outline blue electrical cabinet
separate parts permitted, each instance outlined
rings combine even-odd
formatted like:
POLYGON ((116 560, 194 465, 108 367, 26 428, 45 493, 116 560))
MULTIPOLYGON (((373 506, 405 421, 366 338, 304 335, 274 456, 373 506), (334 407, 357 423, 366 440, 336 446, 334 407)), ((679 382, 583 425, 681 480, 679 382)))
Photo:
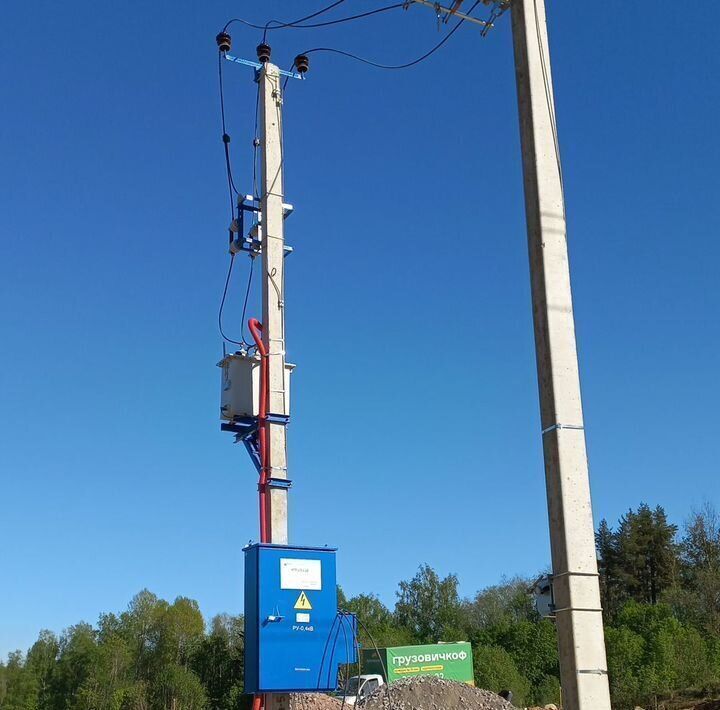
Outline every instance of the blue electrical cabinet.
POLYGON ((252 544, 244 549, 245 555, 245 693, 262 693, 330 691, 337 688, 338 664, 356 662, 356 620, 350 615, 338 614, 336 574, 336 549, 262 544, 252 544))

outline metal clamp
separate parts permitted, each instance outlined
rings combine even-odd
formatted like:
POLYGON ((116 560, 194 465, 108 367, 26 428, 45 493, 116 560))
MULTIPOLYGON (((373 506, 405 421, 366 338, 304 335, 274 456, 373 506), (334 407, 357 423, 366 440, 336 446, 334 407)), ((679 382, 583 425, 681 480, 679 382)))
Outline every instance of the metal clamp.
POLYGON ((554 609, 554 613, 569 612, 595 612, 602 613, 603 609, 601 608, 588 608, 568 607, 564 607, 566 608, 554 609))
POLYGON ((562 429, 579 430, 584 430, 584 425, 577 425, 557 423, 549 427, 548 427, 541 432, 543 436, 548 433, 553 431, 562 429))
POLYGON ((552 580, 557 579, 567 576, 587 577, 598 578, 600 573, 567 571, 556 574, 551 575, 552 580))
POLYGON ((580 669, 575 672, 578 674, 589 674, 604 675, 608 675, 608 671, 601 669, 580 669))
POLYGON ((292 482, 290 479, 269 477, 267 481, 267 486, 271 488, 286 490, 290 489, 292 486, 292 482))

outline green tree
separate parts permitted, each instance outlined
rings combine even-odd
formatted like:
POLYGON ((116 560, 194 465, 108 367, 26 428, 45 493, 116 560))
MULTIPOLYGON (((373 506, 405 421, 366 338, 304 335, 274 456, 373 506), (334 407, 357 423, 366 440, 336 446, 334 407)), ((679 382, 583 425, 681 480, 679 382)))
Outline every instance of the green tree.
POLYGON ((678 547, 675 541, 677 526, 669 523, 664 509, 658 505, 653 511, 645 504, 641 504, 636 512, 631 509, 626 515, 621 518, 617 533, 617 571, 622 587, 620 596, 656 605, 663 591, 671 587, 675 580, 679 562, 678 547))
POLYGON ((542 679, 533 690, 533 701, 542 706, 550 704, 560 705, 562 700, 562 694, 560 681, 559 677, 552 675, 547 675, 542 679))
POLYGON ((99 670, 100 656, 96 632, 88 623, 81 623, 67 629, 60 637, 58 662, 53 675, 53 683, 54 707, 58 710, 65 708, 86 708, 87 699, 99 670))
POLYGON ((606 641, 609 677, 613 703, 613 707, 620 709, 626 707, 634 707, 641 694, 641 672, 643 667, 645 650, 645 641, 641 635, 626 627, 618 628, 611 627, 606 629, 606 641))
POLYGON ((463 621, 470 634, 489 629, 499 627, 520 621, 538 621, 538 616, 528 591, 532 583, 531 578, 516 577, 509 579, 503 579, 501 583, 486 588, 477 593, 471 601, 465 601, 462 606, 463 621))
POLYGON ((133 668, 133 680, 147 680, 157 669, 160 659, 158 653, 161 643, 162 618, 169 604, 152 593, 145 589, 133 597, 126 611, 117 619, 111 617, 105 620, 105 625, 108 630, 115 628, 119 634, 125 638, 131 649, 133 668))
POLYGON ((627 592, 624 587, 620 564, 619 544, 618 535, 614 532, 605 519, 600 522, 595 538, 598 557, 598 566, 601 597, 605 621, 612 621, 615 617, 626 597, 627 592))
POLYGON ((670 606, 665 604, 650 605, 631 601, 623 607, 618 616, 616 627, 607 630, 610 676, 618 705, 632 705, 683 690, 702 687, 712 680, 712 649, 697 630, 682 624, 674 615, 670 606))
POLYGON ((461 619, 461 606, 458 594, 458 578, 454 575, 449 575, 442 580, 429 565, 423 565, 412 580, 400 581, 394 615, 396 623, 409 631, 414 639, 420 643, 431 643, 456 640, 463 635, 461 619))
POLYGON ((190 660, 204 637, 204 621, 196 601, 183 597, 179 597, 170 605, 164 606, 157 620, 158 624, 158 652, 164 663, 175 663, 187 669, 190 660))
POLYGON ((495 631, 495 643, 505 649, 512 657, 517 667, 522 669, 524 675, 530 682, 533 687, 539 686, 547 676, 559 676, 559 665, 556 630, 554 624, 548 620, 544 620, 534 623, 530 621, 524 620, 495 631))
POLYGON ((685 614, 689 620, 701 627, 712 637, 720 636, 720 515, 712 505, 706 503, 700 510, 694 511, 685 525, 684 535, 680 545, 683 565, 683 583, 672 597, 681 614, 685 614))
POLYGON ((413 643, 413 636, 407 629, 396 624, 392 613, 379 599, 376 595, 368 594, 360 594, 351 598, 345 605, 344 609, 356 614, 361 623, 359 625, 359 638, 362 645, 367 648, 371 648, 374 643, 381 647, 404 645, 413 643))
POLYGON ((10 654, 7 663, 0 667, 0 706, 3 710, 38 710, 38 686, 36 678, 26 666, 21 652, 17 651, 10 654))
POLYGON ((50 710, 53 706, 53 696, 54 678, 60 647, 57 637, 52 632, 42 629, 37 640, 28 653, 26 663, 28 669, 36 679, 38 690, 38 710, 50 710))
POLYGON ((118 709, 121 710, 149 710, 150 704, 149 704, 147 684, 143 681, 136 681, 129 684, 118 693, 116 700, 118 709))
POLYGON ((476 686, 498 693, 503 690, 511 690, 513 694, 513 700, 515 704, 524 706, 531 699, 531 685, 527 678, 520 672, 513 658, 504 648, 497 646, 475 646, 473 650, 473 657, 474 677, 476 686))
POLYGON ((153 706, 159 710, 202 710, 206 704, 206 695, 200 679, 192 672, 179 665, 169 665, 162 668, 153 680, 152 687, 154 701, 153 706))
POLYGON ((195 653, 192 668, 202 683, 207 696, 208 706, 214 710, 232 710, 235 706, 243 688, 244 648, 244 622, 242 617, 224 614, 213 617, 209 632, 204 638, 195 653))

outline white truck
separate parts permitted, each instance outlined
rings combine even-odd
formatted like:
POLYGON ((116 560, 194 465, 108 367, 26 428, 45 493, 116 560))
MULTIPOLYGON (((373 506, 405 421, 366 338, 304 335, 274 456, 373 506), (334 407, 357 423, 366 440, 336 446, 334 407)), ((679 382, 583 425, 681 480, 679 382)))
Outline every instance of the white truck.
POLYGON ((355 706, 359 701, 364 699, 370 695, 381 686, 385 684, 383 676, 379 674, 363 674, 359 676, 354 676, 350 678, 344 691, 338 692, 338 696, 344 699, 345 704, 349 706, 355 706))

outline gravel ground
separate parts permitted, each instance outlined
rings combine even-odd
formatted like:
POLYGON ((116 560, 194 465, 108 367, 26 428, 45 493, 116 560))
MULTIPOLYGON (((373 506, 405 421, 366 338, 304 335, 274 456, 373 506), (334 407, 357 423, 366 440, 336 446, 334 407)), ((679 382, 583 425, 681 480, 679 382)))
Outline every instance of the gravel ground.
POLYGON ((360 706, 364 710, 515 710, 512 705, 495 694, 466 684, 446 680, 435 677, 422 676, 397 681, 389 685, 382 686, 360 706))
MULTIPOLYGON (((309 693, 305 694, 292 694, 290 697, 290 710, 340 710, 342 703, 335 698, 325 695, 317 693, 309 693)), ((349 706, 345 705, 345 709, 350 710, 349 706)))

